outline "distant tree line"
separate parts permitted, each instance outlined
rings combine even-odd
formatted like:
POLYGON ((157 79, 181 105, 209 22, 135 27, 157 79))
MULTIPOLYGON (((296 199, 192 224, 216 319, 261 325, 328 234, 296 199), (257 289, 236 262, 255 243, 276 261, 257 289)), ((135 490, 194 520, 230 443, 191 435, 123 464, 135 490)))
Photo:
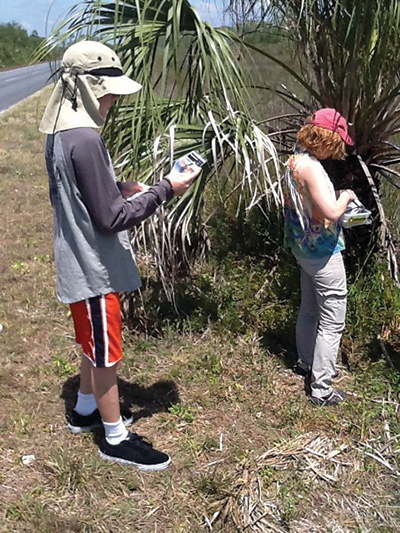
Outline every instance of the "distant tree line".
POLYGON ((0 24, 0 68, 5 67, 9 67, 30 64, 34 52, 37 48, 45 39, 39 36, 36 30, 29 35, 27 31, 18 24, 14 22, 0 24))

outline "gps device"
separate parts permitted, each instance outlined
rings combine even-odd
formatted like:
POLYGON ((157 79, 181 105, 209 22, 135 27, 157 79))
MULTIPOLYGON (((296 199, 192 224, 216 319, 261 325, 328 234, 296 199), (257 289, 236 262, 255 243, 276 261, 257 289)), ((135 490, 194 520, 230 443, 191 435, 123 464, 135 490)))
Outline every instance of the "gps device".
POLYGON ((372 223, 371 212, 357 199, 349 203, 346 210, 342 216, 340 220, 340 224, 345 228, 349 228, 360 225, 370 224, 372 223))

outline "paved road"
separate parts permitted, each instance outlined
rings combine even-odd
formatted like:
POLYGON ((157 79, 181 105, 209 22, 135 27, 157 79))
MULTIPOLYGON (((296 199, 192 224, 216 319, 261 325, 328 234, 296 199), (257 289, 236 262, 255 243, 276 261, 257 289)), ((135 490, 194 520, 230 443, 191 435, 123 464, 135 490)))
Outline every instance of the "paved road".
POLYGON ((50 66, 47 62, 37 65, 26 67, 0 72, 0 112, 5 110, 13 105, 43 88, 49 81, 49 76, 51 75, 50 66))

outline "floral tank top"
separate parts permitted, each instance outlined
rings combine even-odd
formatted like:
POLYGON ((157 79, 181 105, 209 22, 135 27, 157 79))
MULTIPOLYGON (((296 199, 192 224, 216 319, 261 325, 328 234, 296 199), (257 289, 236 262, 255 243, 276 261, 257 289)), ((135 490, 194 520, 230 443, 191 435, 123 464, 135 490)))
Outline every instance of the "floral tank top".
POLYGON ((335 191, 332 183, 323 167, 318 160, 312 157, 306 152, 299 152, 290 157, 287 163, 283 181, 284 203, 284 216, 285 247, 289 248, 296 257, 303 258, 322 258, 339 252, 345 248, 342 228, 338 223, 334 223, 324 218, 317 208, 313 206, 307 189, 301 181, 296 170, 296 164, 300 158, 306 157, 310 159, 314 165, 318 165, 318 171, 333 197, 335 199, 335 191))

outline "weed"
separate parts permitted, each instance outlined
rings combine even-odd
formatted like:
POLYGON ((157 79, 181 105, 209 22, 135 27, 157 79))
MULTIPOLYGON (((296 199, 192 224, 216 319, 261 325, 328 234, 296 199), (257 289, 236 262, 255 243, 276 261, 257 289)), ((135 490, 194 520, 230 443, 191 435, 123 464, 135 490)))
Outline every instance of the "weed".
POLYGON ((16 521, 20 520, 21 516, 21 512, 18 506, 19 505, 13 505, 9 507, 8 507, 6 511, 6 517, 11 519, 11 521, 16 521))
POLYGON ((126 487, 128 491, 133 492, 139 490, 140 486, 140 483, 138 479, 134 479, 129 481, 128 482, 126 486, 126 487))
POLYGON ((69 360, 68 360, 62 356, 55 356, 53 361, 56 368, 59 376, 62 377, 67 377, 76 374, 77 370, 77 368, 75 365, 71 364, 69 360))
POLYGON ((296 506, 299 500, 297 498, 285 493, 285 491, 282 491, 283 509, 282 507, 280 518, 283 525, 288 526, 293 518, 295 514, 296 510, 296 506))
MULTIPOLYGON (((400 293, 388 276, 385 267, 380 264, 373 263, 365 274, 354 281, 350 282, 349 289, 347 320, 347 334, 352 340, 354 344, 353 350, 358 348, 364 353, 366 348, 370 351, 371 356, 376 358, 381 352, 379 347, 374 341, 384 328, 388 331, 394 332, 398 331, 398 318, 400 314, 400 293)), ((349 362, 358 364, 360 360, 349 362)))
POLYGON ((52 259, 49 254, 41 254, 43 255, 38 255, 34 256, 34 260, 39 263, 43 265, 47 265, 51 264, 52 260, 52 259))
POLYGON ((211 437, 207 436, 203 442, 201 446, 204 451, 220 450, 220 443, 211 437))
POLYGON ((55 454, 54 458, 45 464, 45 468, 58 490, 65 490, 69 492, 74 493, 84 487, 87 483, 91 474, 90 469, 84 457, 68 453, 65 449, 60 449, 55 454))
POLYGON ((185 422, 190 423, 194 422, 194 416, 192 408, 190 406, 179 403, 178 404, 170 406, 168 409, 169 412, 185 422))
POLYGON ((27 275, 29 272, 30 271, 29 266, 26 262, 22 261, 18 261, 12 265, 13 270, 14 270, 19 274, 22 276, 27 275))
POLYGON ((231 493, 232 481, 229 476, 219 469, 216 469, 212 471, 201 475, 196 479, 195 484, 197 490, 207 496, 212 496, 216 499, 221 499, 227 497, 231 493))
POLYGON ((22 409, 20 412, 10 417, 10 421, 14 426, 15 430, 15 434, 24 435, 30 435, 35 425, 35 421, 36 417, 34 414, 30 413, 25 409, 22 409))
POLYGON ((276 470, 275 468, 271 466, 271 467, 262 468, 259 472, 263 485, 264 488, 269 487, 273 482, 275 478, 276 474, 276 470))
POLYGON ((148 342, 150 341, 138 339, 140 340, 136 340, 133 345, 133 350, 140 353, 142 352, 146 352, 152 345, 152 343, 148 342))
POLYGON ((305 408, 305 404, 298 398, 290 398, 286 403, 282 411, 283 411, 287 423, 291 425, 295 425, 297 421, 302 419, 304 415, 305 408))

